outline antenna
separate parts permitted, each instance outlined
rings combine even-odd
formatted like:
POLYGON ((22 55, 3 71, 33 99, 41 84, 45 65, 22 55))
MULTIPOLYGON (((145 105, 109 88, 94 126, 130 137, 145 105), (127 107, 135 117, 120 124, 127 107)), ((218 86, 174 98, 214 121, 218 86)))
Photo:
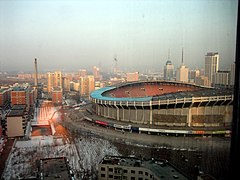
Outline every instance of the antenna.
POLYGON ((168 60, 170 60, 170 47, 168 50, 168 60))
POLYGON ((183 47, 182 49, 182 66, 183 64, 183 47))
POLYGON ((114 58, 115 65, 114 72, 115 73, 117 73, 118 66, 117 62, 118 63, 117 55, 115 53, 114 58))

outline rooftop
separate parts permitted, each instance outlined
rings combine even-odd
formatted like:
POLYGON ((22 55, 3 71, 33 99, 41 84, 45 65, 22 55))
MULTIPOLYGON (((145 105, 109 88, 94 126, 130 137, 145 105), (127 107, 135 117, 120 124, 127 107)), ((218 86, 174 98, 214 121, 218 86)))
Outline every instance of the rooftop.
POLYGON ((130 157, 112 156, 107 156, 102 160, 101 164, 106 164, 123 166, 130 167, 140 167, 145 168, 150 170, 158 177, 162 179, 166 179, 169 180, 174 179, 187 180, 189 179, 185 176, 168 162, 169 161, 163 160, 157 160, 159 161, 151 160, 141 160, 134 157, 130 157))
POLYGON ((64 157, 57 157, 55 158, 50 158, 42 159, 40 160, 41 172, 42 172, 41 175, 42 176, 44 180, 50 180, 57 179, 61 180, 70 179, 70 174, 66 160, 66 158, 64 157))
POLYGON ((12 110, 25 110, 26 106, 27 105, 13 105, 12 110))
POLYGON ((21 109, 17 110, 11 110, 7 116, 8 117, 22 116, 24 115, 25 110, 24 109, 21 109))

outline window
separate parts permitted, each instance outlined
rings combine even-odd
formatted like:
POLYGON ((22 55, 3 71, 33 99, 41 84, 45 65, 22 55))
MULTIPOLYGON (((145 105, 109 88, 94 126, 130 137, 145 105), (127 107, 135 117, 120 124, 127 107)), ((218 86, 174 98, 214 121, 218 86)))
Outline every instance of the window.
POLYGON ((109 172, 113 172, 113 168, 109 168, 109 172))
POLYGON ((101 167, 101 171, 105 171, 105 167, 101 167))
POLYGON ((131 177, 131 180, 135 180, 135 177, 131 177))
POLYGON ((139 171, 139 174, 143 174, 143 171, 139 171))
POLYGON ((135 170, 131 170, 131 174, 135 174, 135 170))
POLYGON ((113 175, 109 175, 109 178, 113 178, 113 175))
POLYGON ((101 177, 105 177, 105 174, 101 174, 101 177))
POLYGON ((148 172, 145 172, 145 175, 148 176, 148 172))
POLYGON ((128 173, 128 170, 124 169, 123 171, 124 173, 128 173))

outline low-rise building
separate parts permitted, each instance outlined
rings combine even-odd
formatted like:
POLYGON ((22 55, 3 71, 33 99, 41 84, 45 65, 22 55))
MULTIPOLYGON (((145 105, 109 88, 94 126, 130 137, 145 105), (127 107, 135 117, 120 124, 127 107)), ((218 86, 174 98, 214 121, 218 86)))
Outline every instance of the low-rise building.
POLYGON ((141 180, 150 179, 155 180, 166 179, 170 180, 172 179, 187 180, 189 179, 185 176, 179 171, 169 163, 165 160, 158 161, 154 160, 142 160, 132 157, 110 156, 106 156, 100 163, 98 166, 98 179, 101 180, 121 179, 124 180, 141 180))
POLYGON ((40 173, 40 179, 49 180, 57 179, 68 180, 74 180, 74 175, 72 171, 69 167, 66 157, 57 157, 53 158, 50 158, 40 159, 39 167, 40 173))

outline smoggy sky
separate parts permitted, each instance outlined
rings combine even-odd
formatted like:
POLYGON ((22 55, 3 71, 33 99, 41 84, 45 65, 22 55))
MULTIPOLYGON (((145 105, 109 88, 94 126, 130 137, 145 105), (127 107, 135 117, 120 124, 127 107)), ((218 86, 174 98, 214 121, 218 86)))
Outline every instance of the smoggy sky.
POLYGON ((38 63, 39 71, 58 70, 77 70, 83 68, 88 68, 95 65, 100 66, 105 69, 110 68, 114 66, 114 57, 118 58, 118 66, 123 69, 145 71, 147 68, 162 71, 168 57, 168 49, 170 49, 170 59, 176 68, 181 62, 181 48, 184 47, 184 64, 191 68, 204 68, 204 55, 208 52, 213 51, 219 52, 220 58, 220 68, 228 69, 230 63, 234 63, 235 52, 235 48, 237 12, 237 0, 135 0, 94 0, 67 0, 63 1, 57 0, 0 0, 0 62, 2 71, 33 71, 33 66, 34 58, 38 57, 38 63))

